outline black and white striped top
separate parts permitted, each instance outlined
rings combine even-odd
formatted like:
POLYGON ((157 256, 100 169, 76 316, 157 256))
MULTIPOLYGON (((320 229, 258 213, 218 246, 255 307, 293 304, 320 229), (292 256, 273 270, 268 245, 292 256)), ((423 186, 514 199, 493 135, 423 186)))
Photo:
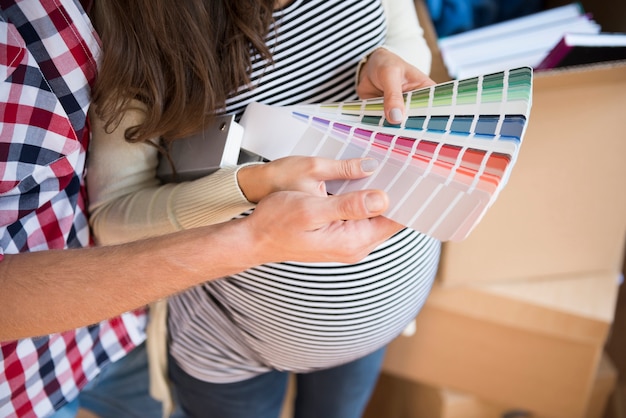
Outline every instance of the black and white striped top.
MULTIPOLYGON (((187 373, 203 381, 225 383, 246 379, 273 369, 304 372, 345 363, 368 354, 387 344, 401 332, 420 310, 430 290, 438 264, 440 245, 436 240, 405 228, 359 263, 352 265, 333 263, 314 264, 288 263, 262 265, 231 277, 209 282, 171 298, 169 304, 170 353, 187 373)), ((355 99, 354 80, 356 67, 361 57, 385 41, 386 27, 384 10, 379 0, 297 0, 276 14, 278 32, 272 31, 268 40, 276 65, 263 71, 261 61, 253 64, 253 82, 257 84, 256 89, 240 91, 227 102, 227 111, 240 113, 250 101, 281 105, 309 102, 329 102, 355 99)))

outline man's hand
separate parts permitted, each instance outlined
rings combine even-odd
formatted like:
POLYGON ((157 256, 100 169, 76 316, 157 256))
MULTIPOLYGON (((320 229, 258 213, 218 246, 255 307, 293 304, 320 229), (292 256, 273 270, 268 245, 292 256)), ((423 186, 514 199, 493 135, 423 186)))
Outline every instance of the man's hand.
POLYGON ((333 261, 351 263, 361 260, 380 244, 402 228, 400 224, 380 216, 388 207, 387 195, 383 191, 367 190, 335 196, 316 196, 301 192, 279 192, 269 195, 258 204, 254 213, 245 219, 252 242, 258 243, 255 247, 257 263, 285 261, 318 262, 333 261))

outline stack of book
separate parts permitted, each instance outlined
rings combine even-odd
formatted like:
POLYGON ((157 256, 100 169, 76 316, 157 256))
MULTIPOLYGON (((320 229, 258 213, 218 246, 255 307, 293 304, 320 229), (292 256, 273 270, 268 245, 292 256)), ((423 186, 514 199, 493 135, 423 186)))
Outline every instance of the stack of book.
POLYGON ((438 45, 448 72, 454 78, 464 78, 501 71, 505 69, 526 66, 539 70, 543 70, 557 67, 615 60, 626 59, 626 34, 602 33, 601 27, 582 7, 578 2, 565 5, 526 16, 439 39, 438 45))
POLYGON ((589 34, 569 33, 564 35, 560 41, 535 68, 538 71, 576 65, 590 64, 600 62, 614 61, 626 59, 626 34, 612 33, 589 34))

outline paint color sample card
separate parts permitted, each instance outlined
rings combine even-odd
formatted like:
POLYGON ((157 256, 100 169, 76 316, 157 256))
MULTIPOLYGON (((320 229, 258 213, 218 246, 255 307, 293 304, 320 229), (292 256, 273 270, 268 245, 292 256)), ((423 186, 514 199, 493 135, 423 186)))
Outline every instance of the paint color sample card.
POLYGON ((289 155, 303 155, 342 159, 357 157, 373 157, 381 163, 376 173, 366 179, 327 182, 328 192, 335 194, 369 188, 383 189, 388 193, 391 203, 386 216, 404 225, 444 241, 460 241, 469 234, 495 200, 507 181, 516 160, 526 128, 532 99, 532 71, 528 66, 467 79, 453 81, 405 93, 406 117, 400 125, 391 125, 384 119, 382 98, 361 101, 281 107, 250 104, 241 121, 245 131, 241 147, 271 160, 289 155))

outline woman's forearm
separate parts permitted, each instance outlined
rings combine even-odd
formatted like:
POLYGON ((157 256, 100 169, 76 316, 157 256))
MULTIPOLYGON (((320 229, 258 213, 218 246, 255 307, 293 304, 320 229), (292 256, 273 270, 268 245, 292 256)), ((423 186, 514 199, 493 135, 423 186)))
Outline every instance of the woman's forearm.
POLYGON ((0 340, 9 340, 61 331, 94 323, 137 308, 206 280, 237 272, 249 266, 248 258, 238 253, 247 243, 236 244, 239 240, 235 234, 241 231, 233 225, 220 225, 209 228, 189 230, 181 233, 115 246, 96 247, 87 249, 56 250, 10 255, 6 255, 0 266, 0 340))

